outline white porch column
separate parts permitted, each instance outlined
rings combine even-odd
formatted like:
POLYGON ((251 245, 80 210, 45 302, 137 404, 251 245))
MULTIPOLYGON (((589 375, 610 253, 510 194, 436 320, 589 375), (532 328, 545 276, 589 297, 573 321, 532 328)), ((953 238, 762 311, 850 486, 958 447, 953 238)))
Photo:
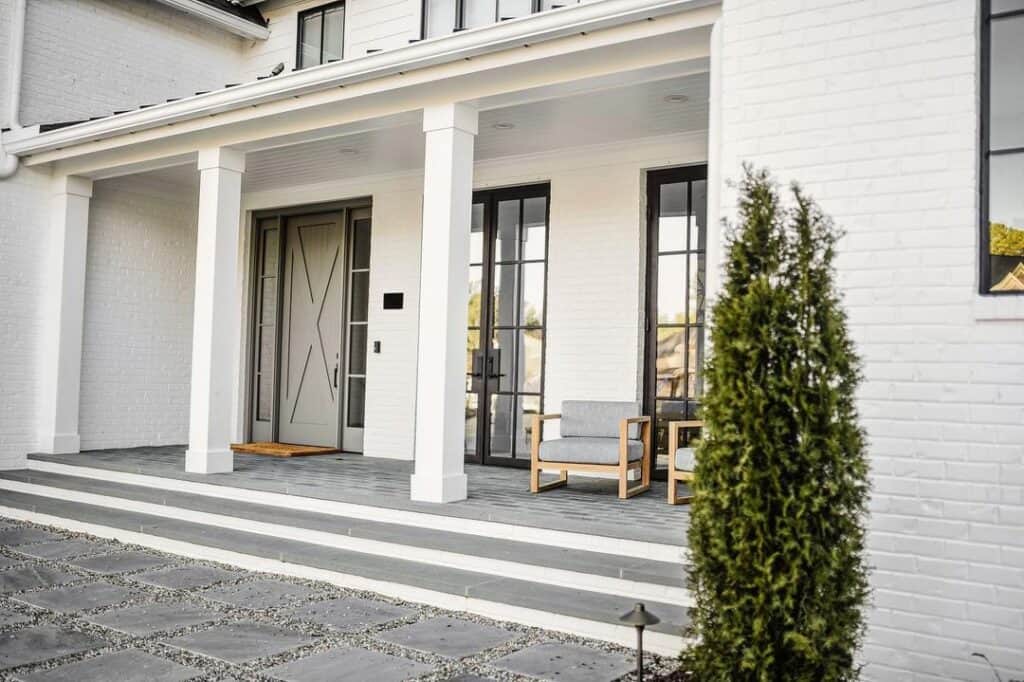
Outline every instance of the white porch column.
POLYGON ((45 307, 46 317, 42 351, 42 379, 39 450, 48 453, 78 453, 80 448, 79 412, 86 263, 89 205, 92 194, 92 183, 90 179, 73 176, 62 176, 55 179, 51 205, 49 253, 50 262, 45 307))
POLYGON ((464 472, 465 353, 469 271, 468 267, 473 175, 474 139, 479 125, 476 108, 460 103, 425 108, 423 116, 425 143, 422 241, 421 254, 415 441, 415 471, 411 480, 411 500, 451 503, 467 497, 467 478, 464 472))
POLYGON ((709 110, 708 139, 708 170, 706 219, 707 223, 706 250, 706 277, 705 292, 709 323, 711 309, 720 292, 722 284, 722 270, 725 255, 723 242, 722 209, 724 179, 722 175, 722 88, 723 84, 722 61, 722 27, 720 18, 713 25, 710 37, 709 110))
POLYGON ((241 219, 241 182, 245 164, 244 153, 228 148, 211 148, 198 151, 200 178, 191 378, 189 441, 185 465, 187 472, 202 473, 230 472, 233 468, 233 454, 229 446, 233 424, 232 419, 235 355, 238 351, 237 313, 240 302, 237 274, 241 219))

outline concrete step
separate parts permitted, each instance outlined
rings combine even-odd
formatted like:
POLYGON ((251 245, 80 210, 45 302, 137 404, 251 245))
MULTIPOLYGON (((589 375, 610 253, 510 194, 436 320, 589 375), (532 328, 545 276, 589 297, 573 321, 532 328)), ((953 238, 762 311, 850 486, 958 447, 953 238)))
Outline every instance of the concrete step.
POLYGON ((287 485, 276 491, 259 486, 243 487, 232 485, 230 477, 185 475, 176 470, 155 474, 90 464, 96 460, 78 457, 30 455, 27 466, 31 471, 53 473, 137 486, 165 493, 176 492, 201 495, 217 499, 253 503, 286 510, 306 511, 349 518, 396 524, 430 530, 443 530, 486 538, 501 538, 534 544, 618 555, 632 559, 645 559, 676 565, 686 562, 689 550, 681 543, 686 534, 681 526, 676 542, 661 542, 644 539, 643 528, 608 535, 593 531, 592 526, 571 518, 561 527, 542 526, 518 521, 495 521, 492 516, 482 517, 462 505, 436 505, 410 504, 408 500, 375 501, 317 497, 307 486, 290 491, 287 485))
MULTIPOLYGON (((576 634, 627 645, 634 643, 634 629, 618 624, 617 617, 632 607, 635 597, 539 582, 514 574, 466 570, 397 556, 387 556, 310 542, 296 536, 257 533, 132 509, 135 501, 128 497, 106 497, 112 504, 88 504, 76 498, 80 495, 95 495, 56 485, 40 486, 47 494, 28 493, 14 488, 37 485, 19 480, 17 473, 5 472, 0 500, 0 515, 59 527, 150 547, 158 550, 259 570, 330 582, 341 586, 373 591, 393 597, 576 634)), ((662 618, 662 623, 652 628, 646 640, 651 651, 674 656, 684 644, 681 634, 686 620, 686 608, 679 604, 646 599, 648 608, 662 618)), ((154 512, 159 510, 167 505, 153 505, 154 512)))
POLYGON ((689 596, 684 584, 683 565, 675 562, 660 562, 617 554, 563 548, 505 539, 501 537, 484 537, 352 518, 176 492, 155 491, 151 488, 52 473, 23 470, 0 472, 0 489, 155 515, 263 535, 299 539, 310 543, 387 557, 398 556, 438 566, 510 576, 552 585, 621 595, 640 600, 653 600, 688 606, 689 596))

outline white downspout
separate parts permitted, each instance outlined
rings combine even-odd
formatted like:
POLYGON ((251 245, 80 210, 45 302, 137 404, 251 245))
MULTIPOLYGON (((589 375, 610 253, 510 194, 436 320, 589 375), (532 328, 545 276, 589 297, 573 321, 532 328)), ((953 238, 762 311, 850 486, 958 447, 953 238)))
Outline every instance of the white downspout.
MULTIPOLYGON (((14 10, 12 14, 8 88, 8 111, 6 112, 7 126, 14 130, 21 128, 19 117, 22 74, 23 50, 25 31, 26 0, 14 0, 14 10)), ((18 170, 19 158, 6 152, 0 138, 0 180, 10 178, 18 170)))

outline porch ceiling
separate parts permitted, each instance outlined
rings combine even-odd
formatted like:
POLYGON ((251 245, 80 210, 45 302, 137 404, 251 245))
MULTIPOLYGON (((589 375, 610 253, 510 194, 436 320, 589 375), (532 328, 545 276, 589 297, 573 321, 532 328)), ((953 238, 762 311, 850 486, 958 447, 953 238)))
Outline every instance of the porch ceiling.
MULTIPOLYGON (((482 110, 480 118, 480 131, 476 143, 476 160, 482 161, 660 136, 702 131, 707 129, 709 84, 707 73, 699 70, 694 73, 647 81, 639 73, 635 82, 607 87, 577 85, 575 93, 538 92, 543 98, 482 110)), ((250 152, 243 190, 252 192, 373 175, 409 172, 423 167, 423 139, 418 112, 408 112, 353 133, 250 152)), ((142 174, 155 184, 173 187, 198 185, 198 175, 191 163, 142 174)), ((495 102, 481 102, 482 108, 495 102)))

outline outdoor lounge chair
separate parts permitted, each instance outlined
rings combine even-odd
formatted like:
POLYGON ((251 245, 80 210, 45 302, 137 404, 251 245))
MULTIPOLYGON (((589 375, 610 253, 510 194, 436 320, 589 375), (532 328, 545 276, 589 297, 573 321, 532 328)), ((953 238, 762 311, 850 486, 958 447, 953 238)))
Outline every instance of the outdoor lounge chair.
POLYGON ((626 499, 650 489, 650 454, 651 446, 650 417, 640 416, 640 404, 636 402, 588 401, 563 401, 561 414, 533 415, 530 491, 536 493, 567 485, 569 471, 580 471, 615 474, 618 479, 619 499, 626 499), (560 418, 560 438, 546 441, 542 438, 543 421, 560 418), (558 480, 541 485, 540 474, 544 470, 560 472, 558 480), (640 484, 629 488, 629 471, 640 470, 640 484))
POLYGON ((695 457, 695 447, 678 447, 680 431, 684 429, 696 429, 703 428, 704 422, 700 420, 686 420, 669 422, 668 492, 668 502, 673 505, 686 504, 692 502, 692 496, 677 497, 676 490, 679 481, 690 482, 694 481, 695 457))

